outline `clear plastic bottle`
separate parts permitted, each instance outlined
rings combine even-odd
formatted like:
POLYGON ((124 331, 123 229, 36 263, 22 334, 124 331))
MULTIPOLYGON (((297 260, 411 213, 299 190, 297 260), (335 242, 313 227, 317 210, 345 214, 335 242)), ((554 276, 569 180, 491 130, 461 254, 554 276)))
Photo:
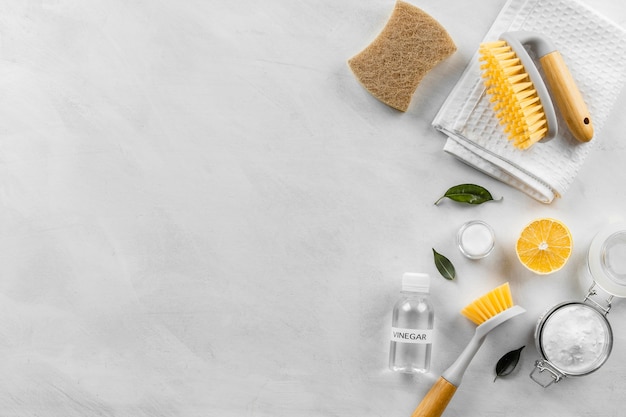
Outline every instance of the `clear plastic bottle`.
POLYGON ((434 310, 429 298, 430 278, 428 274, 418 273, 404 273, 402 280, 402 288, 400 298, 394 306, 392 316, 392 324, 389 361, 389 368, 394 371, 409 373, 424 373, 429 372, 433 337, 434 310))

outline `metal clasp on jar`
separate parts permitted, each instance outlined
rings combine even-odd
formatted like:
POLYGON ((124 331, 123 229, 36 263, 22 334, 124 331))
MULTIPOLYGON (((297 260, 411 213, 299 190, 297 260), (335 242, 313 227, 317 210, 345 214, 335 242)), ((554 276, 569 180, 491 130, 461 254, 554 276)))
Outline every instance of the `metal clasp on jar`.
POLYGON ((557 383, 566 376, 560 372, 555 368, 547 361, 543 360, 536 360, 534 369, 530 374, 531 379, 544 388, 546 388, 554 383, 557 383), (546 375, 543 373, 547 371, 546 375))
POLYGON ((591 286, 588 291, 588 293, 583 302, 594 306, 602 312, 603 312, 605 317, 608 314, 611 308, 611 303, 614 297, 612 294, 608 294, 607 298, 604 301, 605 304, 602 304, 591 297, 598 296, 598 291, 596 288, 597 283, 594 280, 591 286))

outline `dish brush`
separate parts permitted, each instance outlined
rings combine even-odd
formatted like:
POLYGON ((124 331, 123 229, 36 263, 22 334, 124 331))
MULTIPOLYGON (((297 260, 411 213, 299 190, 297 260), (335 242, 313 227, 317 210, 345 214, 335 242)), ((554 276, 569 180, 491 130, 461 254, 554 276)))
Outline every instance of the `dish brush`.
POLYGON ((582 96, 561 54, 548 39, 534 32, 519 31, 503 33, 499 41, 482 43, 479 50, 482 74, 487 91, 501 125, 505 125, 505 131, 515 147, 525 150, 540 140, 546 141, 556 136, 558 130, 556 116, 550 93, 554 99, 573 136, 581 142, 589 142, 593 136, 593 127, 590 115, 582 96), (533 60, 527 51, 526 46, 537 55, 548 85, 549 91, 533 60))
POLYGON ((412 414, 412 417, 437 417, 441 416, 457 389, 469 364, 483 343, 488 333, 496 327, 510 319, 525 312, 523 308, 513 304, 509 283, 505 283, 467 305, 461 312, 466 317, 478 325, 472 338, 464 350, 452 365, 446 370, 441 375, 412 414))

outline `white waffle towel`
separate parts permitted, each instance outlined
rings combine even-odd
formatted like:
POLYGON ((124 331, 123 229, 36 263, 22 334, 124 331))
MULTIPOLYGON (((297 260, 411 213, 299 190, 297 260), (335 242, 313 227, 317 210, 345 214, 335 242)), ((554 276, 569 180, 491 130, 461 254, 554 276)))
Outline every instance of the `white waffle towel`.
POLYGON ((527 150, 518 150, 509 143, 489 103, 483 87, 477 52, 433 121, 433 126, 448 136, 444 150, 470 165, 528 194, 541 202, 549 203, 566 192, 573 181, 590 150, 596 142, 605 140, 602 136, 602 128, 626 80, 626 31, 591 9, 575 0, 508 0, 483 41, 496 41, 504 31, 526 30, 541 33, 551 39, 563 56, 581 92, 590 112, 594 126, 594 137, 589 143, 580 143, 570 134, 564 121, 558 113, 559 135, 549 142, 536 144, 527 150))

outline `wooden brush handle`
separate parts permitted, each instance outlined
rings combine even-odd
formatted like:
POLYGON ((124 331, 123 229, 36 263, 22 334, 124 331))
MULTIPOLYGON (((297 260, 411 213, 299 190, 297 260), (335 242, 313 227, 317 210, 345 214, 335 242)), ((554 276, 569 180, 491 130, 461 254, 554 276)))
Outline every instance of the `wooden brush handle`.
POLYGON ((591 140, 593 136, 593 125, 587 107, 577 86, 561 55, 558 51, 554 51, 543 56, 540 60, 548 84, 557 106, 560 110, 571 132, 575 138, 582 142, 587 142, 591 140))
POLYGON ((439 377, 439 378, 432 387, 412 414, 411 417, 438 417, 442 415, 446 407, 452 398, 457 388, 456 386, 449 382, 444 377, 439 377))

